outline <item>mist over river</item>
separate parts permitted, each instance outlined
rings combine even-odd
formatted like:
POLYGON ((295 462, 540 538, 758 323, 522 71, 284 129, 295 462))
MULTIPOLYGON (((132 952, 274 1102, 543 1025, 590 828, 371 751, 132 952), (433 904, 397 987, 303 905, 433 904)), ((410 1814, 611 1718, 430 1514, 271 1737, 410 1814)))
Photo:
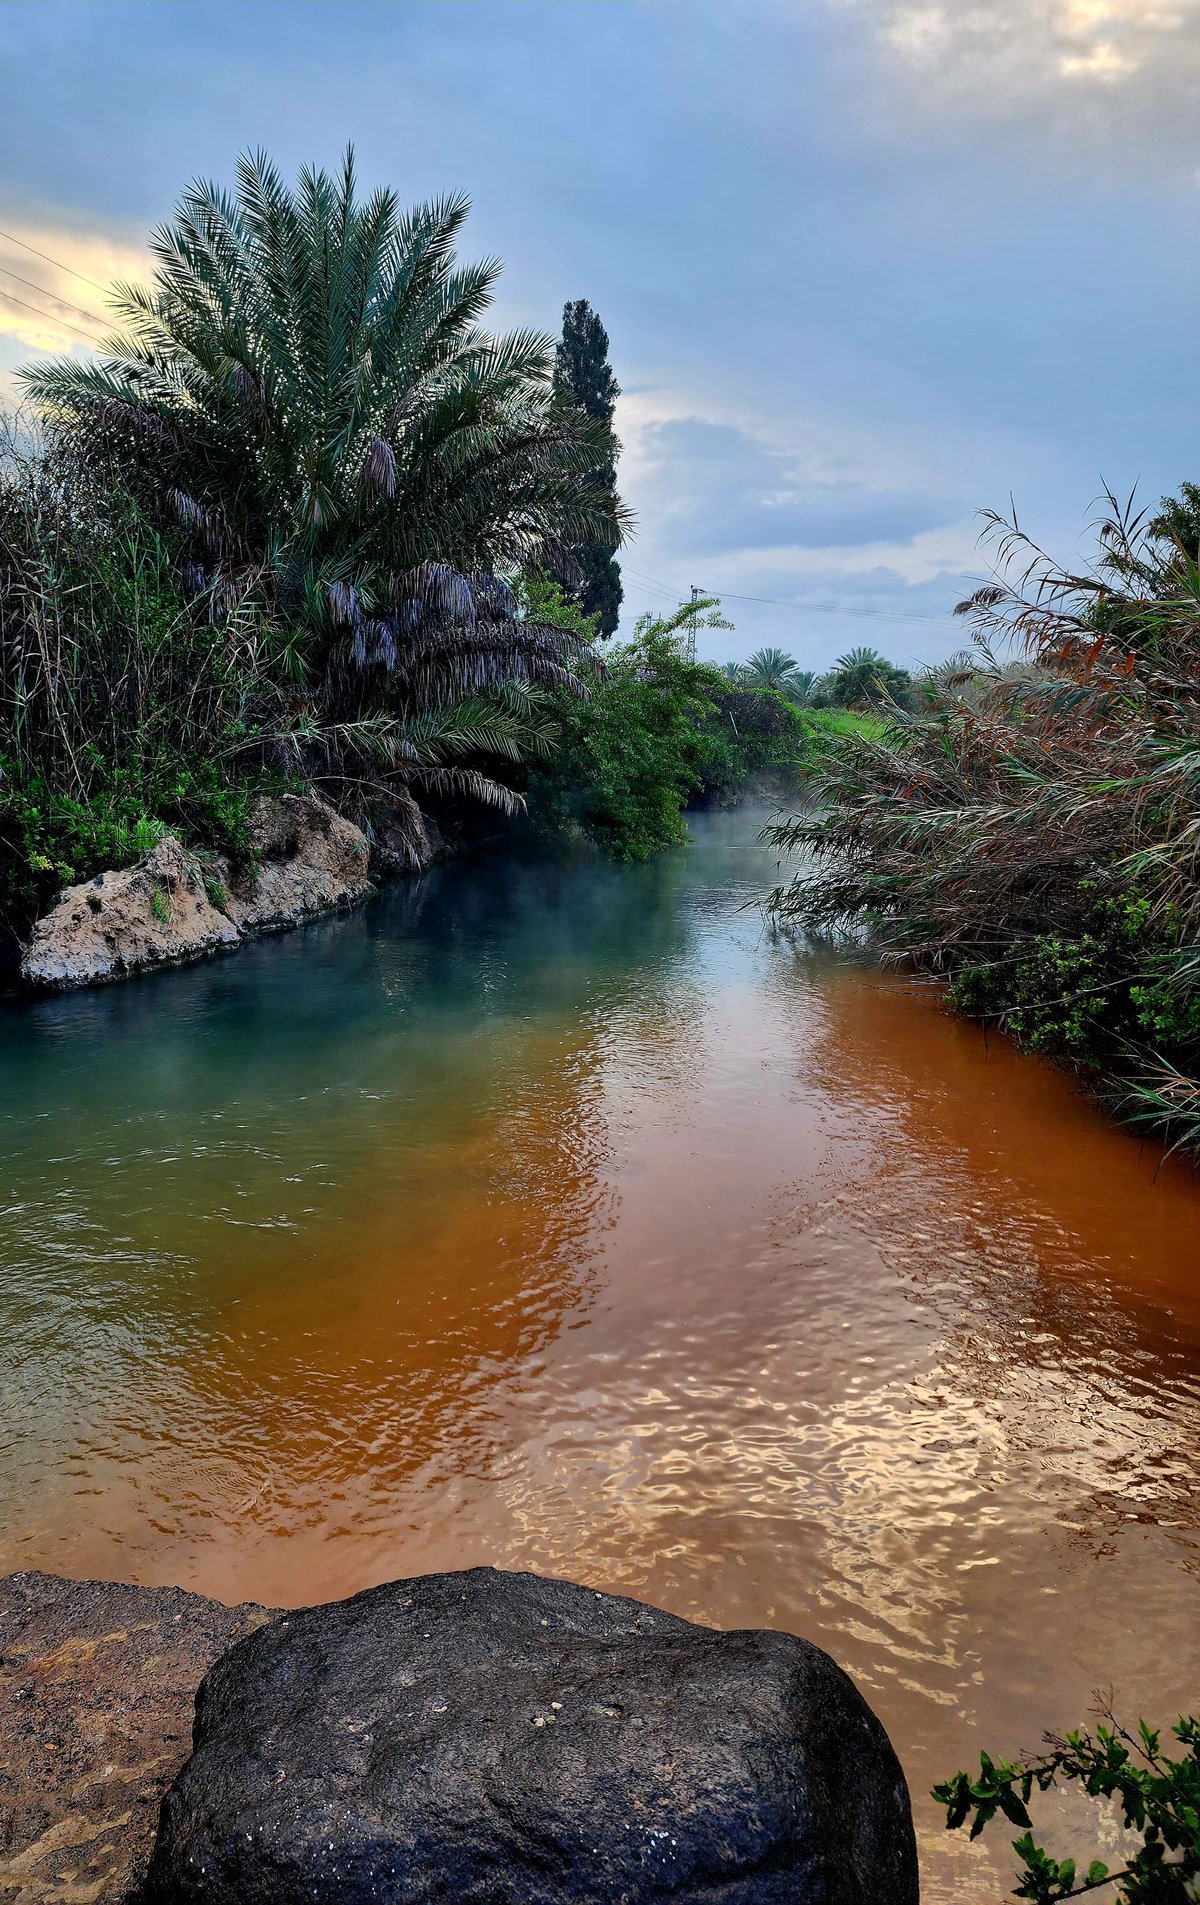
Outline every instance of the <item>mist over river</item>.
POLYGON ((986 1747, 1012 1753, 1085 1716, 1096 1688, 1157 1723, 1200 1705, 1200 1192, 1187 1171, 1108 1123, 1061 1075, 946 1015, 926 990, 773 941, 753 904, 775 879, 746 810, 695 819, 693 848, 640 868, 507 862, 444 868, 353 913, 212 963, 93 993, 0 1006, 0 1566, 185 1585, 229 1600, 306 1604, 401 1575, 486 1562, 559 1574, 644 1597, 716 1626, 775 1625, 819 1641, 850 1671, 891 1732, 914 1790, 927 1901, 995 1901, 1005 1890, 1007 1834, 945 1836, 926 1789, 986 1747))

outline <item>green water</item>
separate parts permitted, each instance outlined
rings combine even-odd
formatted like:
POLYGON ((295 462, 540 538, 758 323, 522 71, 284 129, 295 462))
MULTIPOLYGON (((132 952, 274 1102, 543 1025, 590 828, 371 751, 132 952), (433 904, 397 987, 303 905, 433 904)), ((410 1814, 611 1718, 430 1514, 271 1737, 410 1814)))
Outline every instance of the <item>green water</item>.
POLYGON ((716 1625, 778 1624, 815 1638, 849 1668, 890 1728, 918 1799, 927 1900, 995 1899, 999 1880, 987 1853, 942 1836, 923 1791, 982 1745, 1014 1750, 1084 1715, 1093 1687, 1111 1685, 1156 1720, 1198 1703, 1194 1640, 1200 1625, 1200 1200, 1190 1180, 1108 1125, 1058 1075, 942 1014, 931 996, 864 969, 806 958, 768 936, 755 904, 775 872, 746 813, 699 818, 693 849, 642 868, 502 863, 441 869, 342 917, 198 967, 74 997, 0 1005, 1 1564, 184 1585, 278 1605, 327 1598, 391 1576, 488 1560, 620 1587, 716 1625))

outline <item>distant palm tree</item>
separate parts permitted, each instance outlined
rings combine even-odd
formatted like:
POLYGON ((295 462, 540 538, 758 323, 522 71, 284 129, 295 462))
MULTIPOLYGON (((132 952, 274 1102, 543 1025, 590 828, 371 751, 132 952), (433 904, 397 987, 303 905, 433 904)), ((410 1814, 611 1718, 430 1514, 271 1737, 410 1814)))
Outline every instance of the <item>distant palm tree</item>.
POLYGON ((911 686, 911 679, 907 672, 888 661, 882 654, 870 647, 858 646, 836 660, 829 676, 830 699, 837 705, 848 707, 860 706, 891 697, 901 701, 905 699, 911 686))
POLYGON ((776 692, 785 692, 787 684, 795 678, 797 666, 794 656, 779 648, 767 647, 759 650, 748 657, 742 669, 741 678, 747 685, 776 692))
POLYGON ((186 190, 172 223, 153 234, 154 284, 119 288, 116 307, 128 327, 94 363, 62 360, 24 372, 25 387, 73 437, 104 456, 104 468, 188 548, 192 586, 219 601, 252 587, 288 631, 291 661, 333 751, 352 737, 399 770, 515 735, 528 694, 540 684, 577 685, 570 664, 580 644, 561 630, 523 617, 503 577, 585 543, 617 547, 625 519, 619 503, 588 480, 600 457, 590 427, 552 393, 553 341, 526 330, 495 339, 479 328, 499 265, 459 265, 453 249, 469 203, 457 194, 404 212, 390 189, 359 202, 351 152, 337 176, 306 167, 293 192, 263 153, 240 159, 236 196, 202 181, 186 190))
POLYGON ((788 678, 782 691, 787 699, 797 706, 805 706, 810 702, 817 682, 815 671, 796 669, 788 678))
POLYGON ((755 652, 742 664, 727 664, 725 670, 730 679, 744 687, 779 694, 796 706, 805 706, 810 702, 817 676, 811 671, 799 669, 791 655, 779 648, 765 648, 755 652))

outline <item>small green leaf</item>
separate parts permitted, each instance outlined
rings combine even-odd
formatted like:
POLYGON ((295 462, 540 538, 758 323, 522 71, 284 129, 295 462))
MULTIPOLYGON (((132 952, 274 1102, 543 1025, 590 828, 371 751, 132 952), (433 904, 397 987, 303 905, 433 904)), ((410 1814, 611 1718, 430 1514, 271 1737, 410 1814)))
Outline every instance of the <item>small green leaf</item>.
POLYGON ((1001 1786, 997 1794, 999 1805, 1006 1817, 1015 1824, 1028 1827, 1032 1824, 1027 1808, 1020 1798, 1007 1786, 1001 1786))

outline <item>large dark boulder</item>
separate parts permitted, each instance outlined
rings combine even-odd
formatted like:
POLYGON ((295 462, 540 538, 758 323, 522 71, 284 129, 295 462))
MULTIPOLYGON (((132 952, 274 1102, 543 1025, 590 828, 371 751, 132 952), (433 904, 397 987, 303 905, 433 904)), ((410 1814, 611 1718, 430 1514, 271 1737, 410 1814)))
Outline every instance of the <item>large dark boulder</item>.
POLYGON ((193 1754, 164 1801, 145 1905, 566 1905, 639 1905, 649 1900, 745 1905, 916 1905, 916 1860, 907 1789, 884 1731, 845 1675, 817 1648, 780 1632, 712 1632, 640 1603, 533 1576, 480 1569, 387 1584, 343 1602, 287 1615, 236 1646, 206 1674, 198 1695, 193 1754))

